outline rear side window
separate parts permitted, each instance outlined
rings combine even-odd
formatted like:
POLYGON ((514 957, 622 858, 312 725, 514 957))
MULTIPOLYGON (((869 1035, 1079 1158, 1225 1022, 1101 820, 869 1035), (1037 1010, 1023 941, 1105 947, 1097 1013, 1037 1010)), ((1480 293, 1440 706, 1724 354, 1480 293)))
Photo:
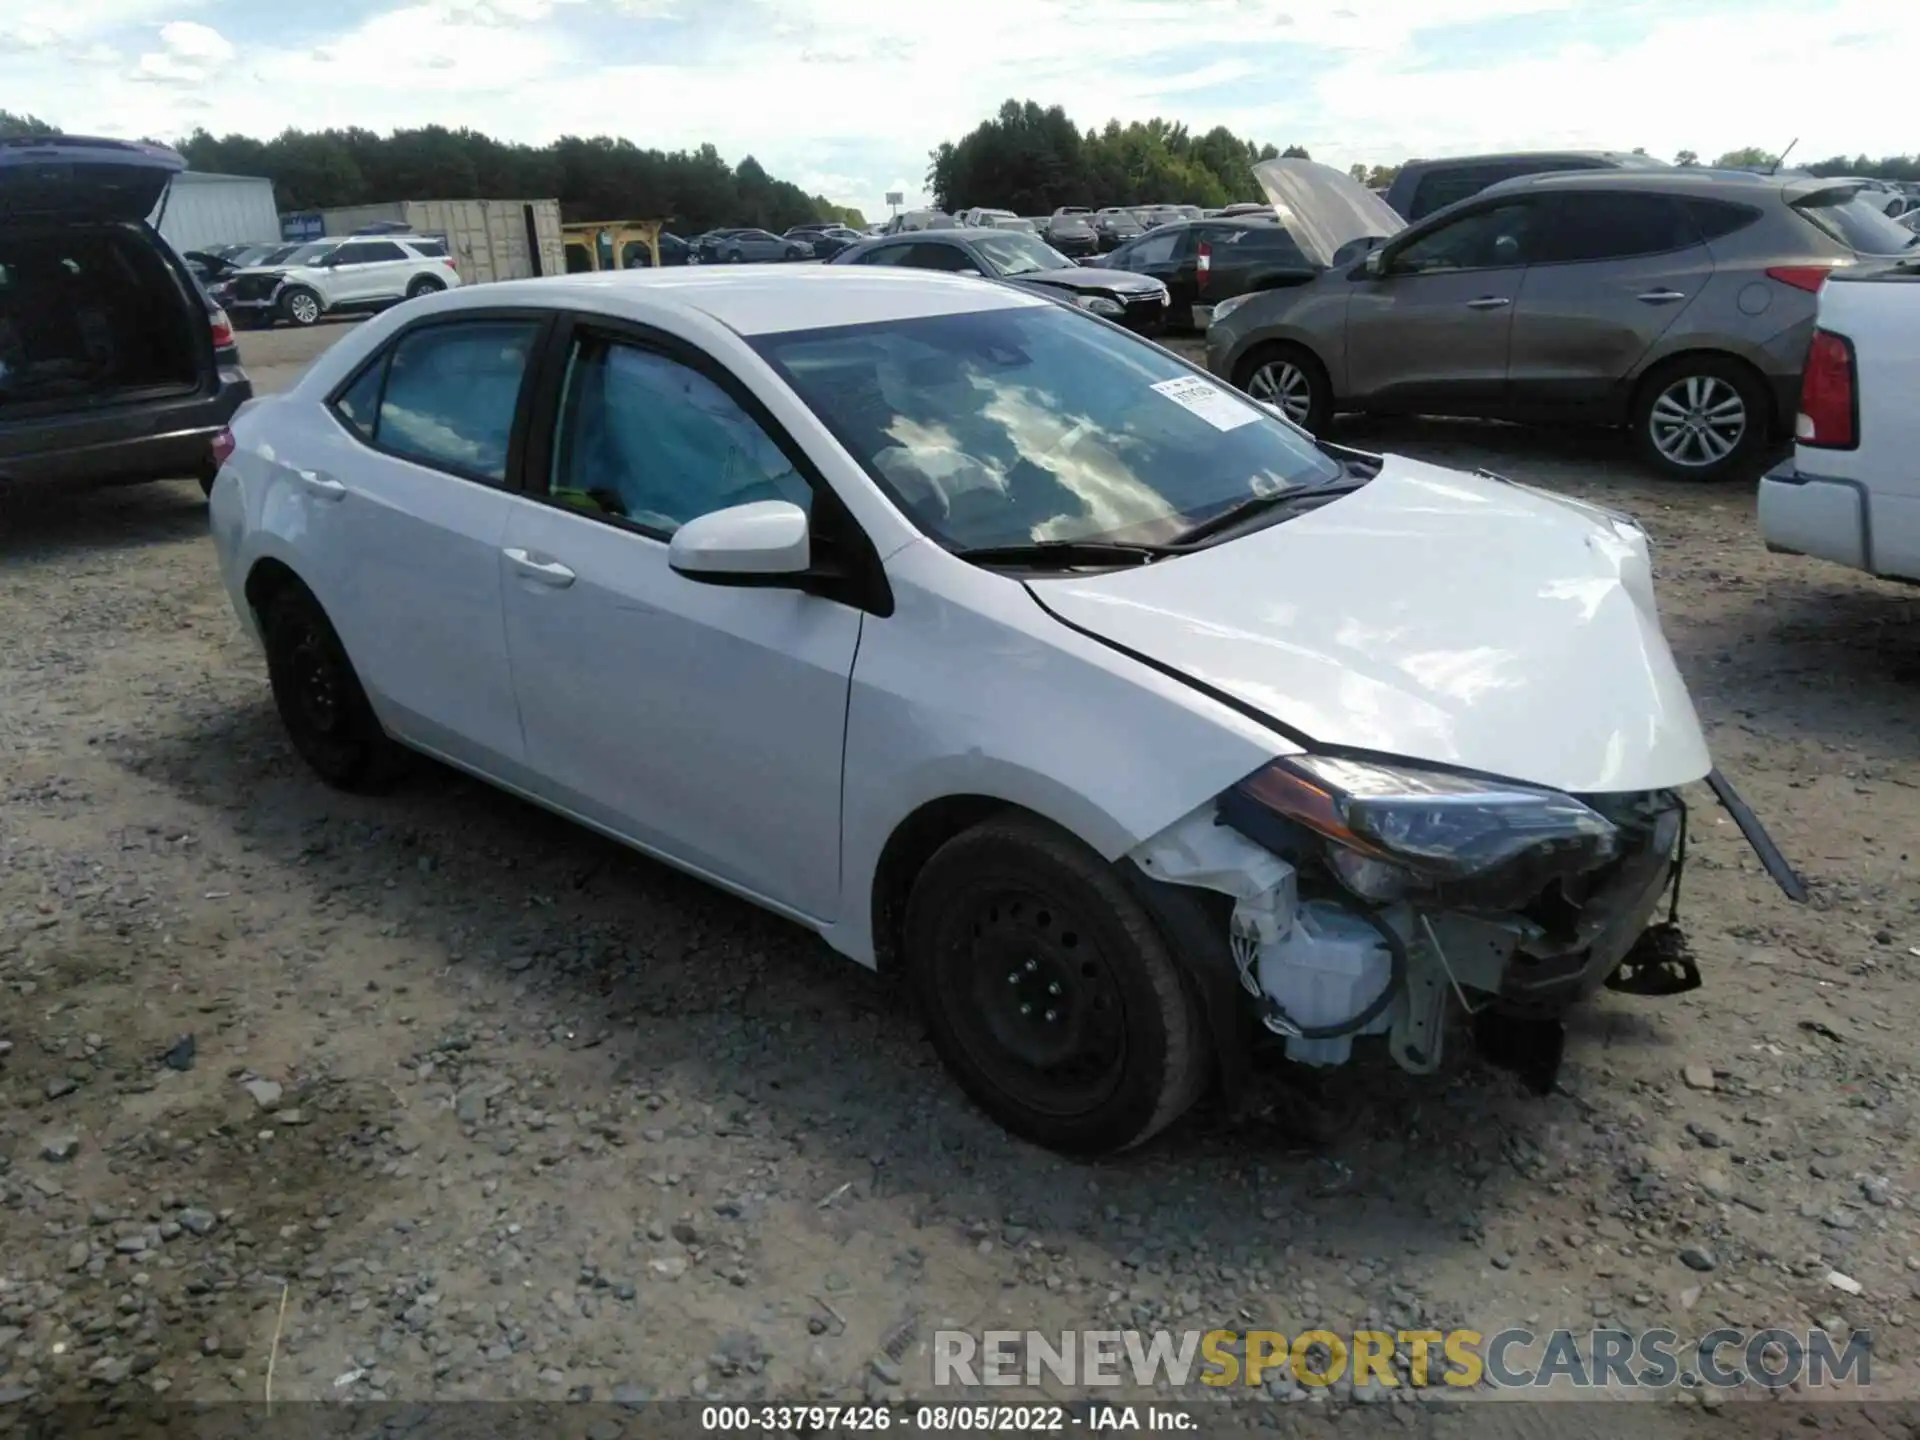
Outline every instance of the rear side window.
POLYGON ((1721 201, 1694 199, 1686 202, 1691 219, 1703 239, 1710 241, 1732 234, 1757 220, 1762 212, 1752 207, 1721 201))
POLYGON ((424 239, 409 242, 413 250, 420 255, 430 258, 444 258, 448 256, 448 248, 444 242, 436 239, 424 239))
POLYGON ((1208 237, 1211 248, 1228 258, 1239 256, 1251 260, 1308 264, 1289 230, 1277 225, 1263 225, 1212 233, 1208 237))
POLYGON ((1860 254, 1881 255, 1901 253, 1915 247, 1915 234, 1884 214, 1877 206, 1855 194, 1838 190, 1820 193, 1794 204, 1795 210, 1832 238, 1860 254))
POLYGON ((1672 252, 1698 243, 1698 235, 1682 204, 1670 197, 1645 194, 1604 192, 1563 194, 1538 261, 1544 263, 1590 262, 1672 252))
POLYGON ((339 397, 336 408, 348 424, 386 452, 493 484, 504 482, 512 424, 539 324, 531 320, 474 320, 415 329, 396 340, 388 356, 376 407, 364 376, 339 397), (365 431, 359 418, 372 409, 372 432, 365 431))

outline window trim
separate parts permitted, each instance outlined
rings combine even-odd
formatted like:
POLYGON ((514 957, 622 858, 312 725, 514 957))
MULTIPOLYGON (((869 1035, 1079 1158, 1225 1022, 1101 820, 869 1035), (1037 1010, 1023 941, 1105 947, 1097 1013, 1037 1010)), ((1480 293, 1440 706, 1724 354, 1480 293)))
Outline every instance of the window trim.
MULTIPOLYGON (((1619 193, 1624 197, 1654 200, 1667 205, 1678 215, 1680 223, 1691 236, 1681 244, 1655 250, 1645 250, 1591 257, 1564 259, 1539 258, 1526 263, 1531 266, 1559 268, 1563 266, 1605 264, 1675 255, 1706 245, 1689 205, 1691 197, 1627 190, 1619 193)), ((1571 199, 1596 196, 1612 198, 1607 191, 1556 191, 1553 195, 1543 234, 1542 250, 1557 236, 1566 202, 1571 199)))
POLYGON ((519 488, 520 469, 524 461, 536 381, 558 313, 547 308, 519 307, 488 308, 422 317, 396 331, 327 394, 322 404, 332 419, 356 443, 387 458, 479 485, 491 490, 511 492, 519 488), (398 451, 379 443, 379 418, 384 406, 392 356, 401 344, 420 332, 485 322, 535 322, 532 349, 521 380, 502 478, 497 478, 470 469, 398 451), (340 400, 376 365, 383 370, 376 394, 374 436, 363 435, 339 409, 340 400))
POLYGON ((809 532, 815 545, 845 552, 839 567, 817 565, 818 573, 778 579, 762 588, 793 588, 885 618, 895 611, 894 597, 878 551, 847 505, 798 441, 733 371, 695 343, 643 323, 579 311, 559 311, 529 370, 534 373, 533 400, 516 419, 516 429, 525 420, 525 445, 518 455, 515 491, 520 499, 651 542, 665 555, 672 535, 619 516, 593 513, 560 503, 550 493, 567 373, 577 342, 588 337, 628 346, 687 367, 720 388, 778 448, 810 491, 809 532))

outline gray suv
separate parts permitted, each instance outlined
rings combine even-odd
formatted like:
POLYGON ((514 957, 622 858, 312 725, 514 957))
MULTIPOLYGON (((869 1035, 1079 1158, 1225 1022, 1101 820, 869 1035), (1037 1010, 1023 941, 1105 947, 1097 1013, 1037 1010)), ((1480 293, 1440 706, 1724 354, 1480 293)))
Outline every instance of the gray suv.
POLYGON ((1341 410, 1627 426, 1644 461, 1665 476, 1705 480, 1740 472, 1791 425, 1821 282, 1832 265, 1911 248, 1920 241, 1842 182, 1693 168, 1544 174, 1503 182, 1408 228, 1380 212, 1378 198, 1327 166, 1286 172, 1284 201, 1319 218, 1326 269, 1306 286, 1251 295, 1216 308, 1208 338, 1208 369, 1315 431, 1341 410))

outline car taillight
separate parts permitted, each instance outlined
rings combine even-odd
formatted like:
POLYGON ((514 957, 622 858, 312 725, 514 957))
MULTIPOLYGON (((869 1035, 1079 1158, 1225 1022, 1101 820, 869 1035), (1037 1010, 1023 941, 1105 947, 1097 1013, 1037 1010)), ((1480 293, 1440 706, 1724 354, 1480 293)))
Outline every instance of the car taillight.
POLYGON ((1831 273, 1831 266, 1780 266, 1768 268, 1765 272, 1768 277, 1797 289, 1811 293, 1818 293, 1831 273))
POLYGON ((453 258, 449 257, 443 257, 442 262, 448 269, 457 271, 457 265, 453 258))
POLYGON ((223 428, 211 441, 211 453, 216 468, 223 466, 236 450, 236 442, 230 428, 223 428))
POLYGON ((223 309, 216 309, 210 313, 209 321, 213 346, 218 350, 234 345, 234 333, 229 318, 223 309))
POLYGON ((1210 246, 1203 241, 1198 247, 1196 263, 1196 288, 1204 290, 1210 271, 1210 261, 1211 257, 1210 246))
POLYGON ((1803 375, 1800 409, 1794 430, 1798 444, 1821 448, 1852 449, 1858 444, 1857 370, 1853 345, 1846 337, 1817 328, 1812 338, 1803 375))

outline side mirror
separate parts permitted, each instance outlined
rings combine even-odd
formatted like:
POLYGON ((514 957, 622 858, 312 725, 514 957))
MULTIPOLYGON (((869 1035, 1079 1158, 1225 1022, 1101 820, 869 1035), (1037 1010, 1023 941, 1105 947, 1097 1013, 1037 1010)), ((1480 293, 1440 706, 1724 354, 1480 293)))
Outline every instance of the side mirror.
POLYGON ((1363 259, 1360 267, 1363 274, 1368 278, 1374 279, 1381 278, 1384 273, 1383 251, 1378 248, 1369 252, 1363 259))
POLYGON ((679 527, 671 538, 668 557, 671 570, 691 580, 718 585, 775 586, 789 583, 810 570, 811 552, 808 516, 804 510, 788 501, 761 501, 736 506, 700 516, 679 527))
POLYGON ((980 278, 983 273, 977 269, 970 267, 964 267, 955 272, 959 275, 971 277, 980 278))

